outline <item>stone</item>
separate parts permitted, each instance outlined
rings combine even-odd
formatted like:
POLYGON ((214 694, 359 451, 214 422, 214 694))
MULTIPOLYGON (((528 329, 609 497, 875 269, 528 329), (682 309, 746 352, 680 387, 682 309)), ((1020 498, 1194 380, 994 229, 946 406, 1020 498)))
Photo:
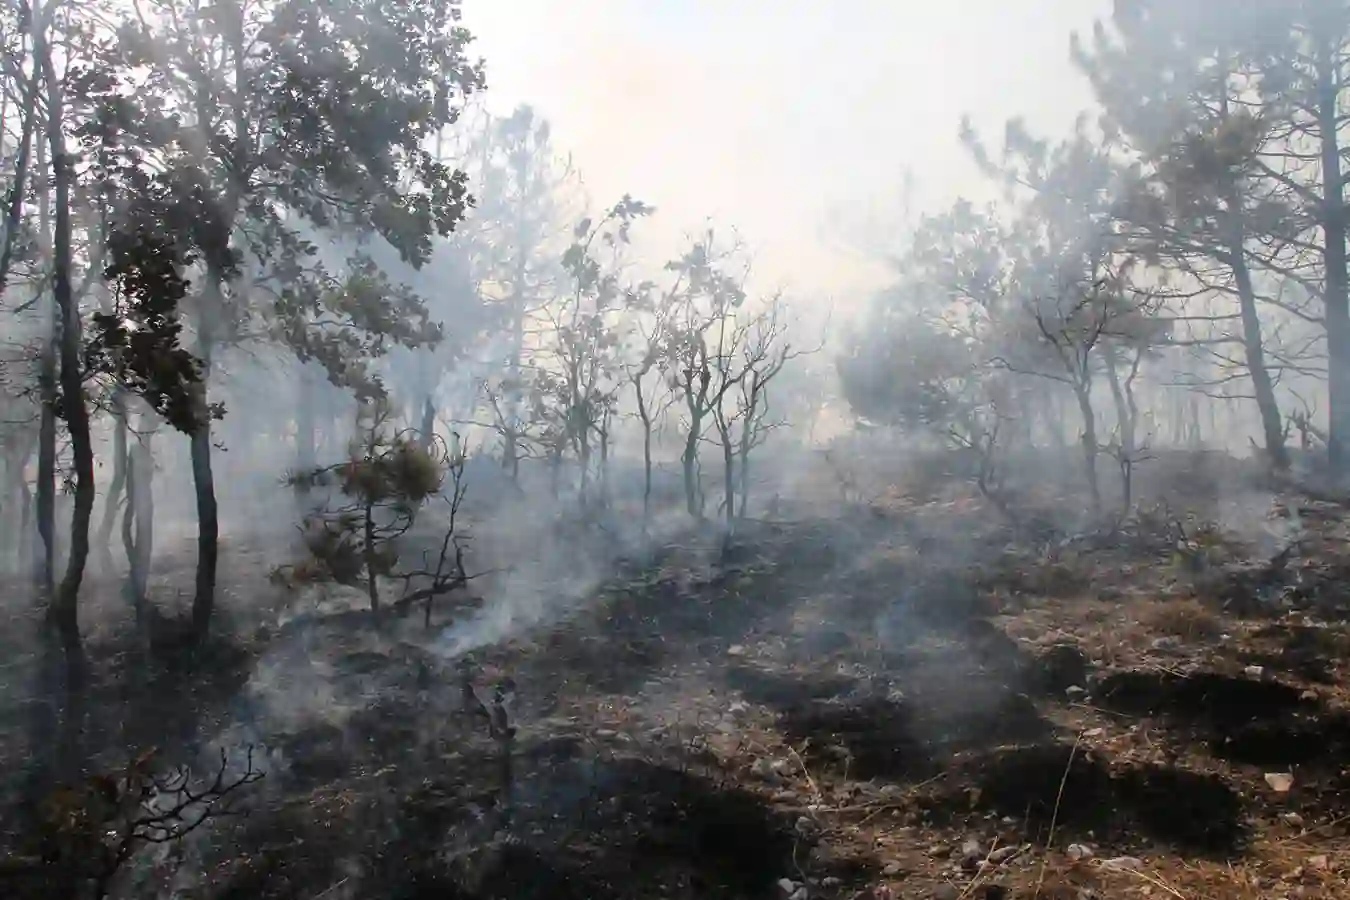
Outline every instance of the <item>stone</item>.
POLYGON ((1102 861, 1103 868, 1113 869, 1119 871, 1137 871, 1142 870, 1144 864, 1142 860, 1136 857, 1123 856, 1107 859, 1102 861))
POLYGON ((1294 784, 1294 776, 1290 773, 1265 773, 1264 778, 1269 787, 1277 793, 1288 793, 1292 788, 1294 784))

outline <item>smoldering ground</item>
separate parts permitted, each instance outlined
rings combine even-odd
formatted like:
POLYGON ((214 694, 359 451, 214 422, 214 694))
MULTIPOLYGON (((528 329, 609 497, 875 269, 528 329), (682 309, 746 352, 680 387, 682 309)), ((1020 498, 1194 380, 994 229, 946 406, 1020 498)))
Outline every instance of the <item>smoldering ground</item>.
MULTIPOLYGON (((505 114, 479 101, 486 82, 456 4, 262 2, 206 8, 155 0, 121 28, 112 8, 0 7, 0 155, 8 200, 0 249, 0 535, 7 567, 0 704, 5 893, 50 897, 863 898, 1334 895, 1345 892, 1346 595, 1344 459, 1350 442, 1344 231, 1336 217, 1345 18, 1328 2, 1237 11, 1196 2, 1125 4, 1070 46, 1091 111, 1058 137, 1033 122, 948 121, 971 169, 970 199, 927 208, 858 240, 877 287, 835 299, 856 273, 798 287, 757 266, 764 235, 676 215, 635 183, 596 198, 568 155, 576 127, 523 104, 505 114)), ((801 191, 780 182, 752 212, 797 247, 801 191)), ((655 83, 657 52, 606 83, 655 83)), ((738 130, 667 122, 722 149, 738 130)), ((834 190, 850 167, 820 165, 806 187, 834 190)), ((687 56, 713 39, 663 19, 687 56)), ((801 43, 740 39, 767 52, 823 47, 815 30, 801 43)), ((848 71, 823 62, 793 104, 848 71)), ((944 36, 968 50, 978 22, 944 36)), ((654 137, 620 116, 624 140, 654 137)), ((684 92, 706 111, 722 92, 684 92)), ((724 77, 764 77, 760 59, 724 77)), ((673 171, 692 154, 650 154, 673 171)))

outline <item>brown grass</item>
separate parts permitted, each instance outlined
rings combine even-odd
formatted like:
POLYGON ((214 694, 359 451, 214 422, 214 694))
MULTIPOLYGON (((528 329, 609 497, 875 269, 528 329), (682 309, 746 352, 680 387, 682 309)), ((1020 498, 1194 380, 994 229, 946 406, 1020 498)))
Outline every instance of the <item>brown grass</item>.
POLYGON ((1218 637, 1223 631, 1221 619, 1213 610, 1198 600, 1191 598, 1179 598, 1160 601, 1150 601, 1140 607, 1136 615, 1136 622, 1154 635, 1172 636, 1189 641, 1211 640, 1218 637))

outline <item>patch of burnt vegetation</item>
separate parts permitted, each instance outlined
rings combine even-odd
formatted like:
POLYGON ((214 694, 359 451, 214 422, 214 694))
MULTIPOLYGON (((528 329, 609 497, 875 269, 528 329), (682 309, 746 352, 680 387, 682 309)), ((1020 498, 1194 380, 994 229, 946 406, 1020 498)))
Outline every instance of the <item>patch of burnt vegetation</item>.
POLYGON ((789 816, 773 809, 760 796, 691 771, 636 759, 598 759, 579 754, 576 747, 549 745, 521 753, 521 777, 508 810, 495 795, 477 790, 468 775, 493 763, 486 755, 470 754, 458 758, 455 772, 415 786, 397 775, 359 785, 355 779, 333 795, 315 794, 310 806, 292 805, 264 819, 240 823, 236 843, 250 849, 234 861, 220 897, 272 899, 308 896, 307 887, 350 879, 360 896, 380 900, 593 900, 645 897, 702 898, 709 900, 771 900, 777 880, 792 872, 795 855, 810 850, 789 816))
POLYGON ((631 873, 661 873, 662 880, 674 887, 682 886, 696 897, 731 900, 774 897, 775 882, 790 870, 801 838, 794 832, 791 821, 768 806, 760 796, 738 788, 719 785, 698 774, 627 759, 610 770, 613 778, 597 807, 602 833, 614 829, 608 836, 623 857, 621 871, 631 873))
POLYGON ((1217 729, 1232 729, 1262 721, 1279 720, 1296 714, 1315 711, 1318 705, 1315 701, 1305 700, 1300 689, 1274 680, 1243 677, 1208 671, 1185 674, 1153 670, 1126 670, 1111 673, 1101 680, 1094 691, 1095 702, 1109 710, 1139 716, 1166 717, 1217 729))
MULTIPOLYGON (((515 811, 517 830, 547 863, 549 870, 588 887, 594 897, 668 896, 725 900, 757 900, 775 897, 776 881, 792 871, 794 854, 806 851, 792 819, 769 806, 760 796, 692 771, 637 759, 583 759, 568 756, 547 772, 538 771, 520 791, 526 798, 515 811)), ((472 897, 476 900, 554 895, 510 893, 511 884, 488 885, 472 897)))
POLYGON ((548 854, 514 840, 507 839, 487 844, 449 863, 436 857, 390 855, 367 880, 369 893, 362 895, 392 900, 620 900, 622 893, 576 869, 558 853, 548 854))
POLYGON ((1211 672, 1182 675, 1167 673, 1131 671, 1116 673, 1103 680, 1097 701, 1107 708, 1135 714, 1167 717, 1176 725, 1186 724, 1198 732, 1216 758, 1263 767, 1307 767, 1323 771, 1338 770, 1350 747, 1350 714, 1330 711, 1297 688, 1277 681, 1236 677, 1211 672))
POLYGON ((973 697, 919 697, 900 699, 875 696, 852 702, 814 702, 785 711, 780 722, 786 735, 794 742, 807 742, 806 760, 846 771, 860 779, 883 778, 903 781, 929 778, 946 768, 958 753, 991 745, 1019 743, 1047 739, 1055 731, 1026 696, 1006 692, 973 703, 973 697))
POLYGON ((1236 659, 1246 665, 1254 665, 1280 672, 1313 684, 1330 685, 1335 684, 1335 673, 1331 661, 1315 653, 1287 648, 1273 651, 1244 650, 1236 654, 1236 659))
POLYGON ((1251 636, 1250 641, 1255 646, 1242 652, 1238 657, 1243 663, 1260 665, 1289 674, 1315 684, 1329 685, 1336 683, 1336 662, 1350 656, 1350 636, 1342 627, 1302 625, 1287 623, 1277 623, 1261 628, 1251 636))
POLYGON ((794 607, 787 599, 810 589, 837 564, 837 553, 817 530, 804 526, 802 535, 784 527, 764 525, 755 530, 756 543, 743 534, 734 557, 696 575, 686 573, 680 577, 639 568, 621 574, 600 591, 601 601, 584 620, 550 633, 545 643, 550 653, 570 678, 605 693, 625 693, 637 688, 661 667, 671 665, 686 656, 715 654, 768 626, 781 625, 794 607))
POLYGON ((777 672, 762 667, 747 665, 733 665, 727 669, 724 676, 728 687, 740 693, 747 701, 779 710, 789 709, 814 701, 835 699, 855 691, 861 684, 859 679, 839 674, 819 673, 807 676, 777 672))
POLYGON ((1053 646, 1028 663, 1028 688, 1052 696, 1063 696, 1070 687, 1086 687, 1091 671, 1091 663, 1086 653, 1075 644, 1062 643, 1053 646))
POLYGON ((961 769, 974 782, 974 792, 952 791, 935 793, 922 804, 934 818, 953 818, 974 807, 1024 822, 1027 839, 1044 845, 1053 835, 1056 840, 1090 839, 1122 846, 1141 843, 1140 838, 1161 842, 1182 851, 1207 856, 1227 857, 1241 852, 1246 835, 1240 798, 1220 777, 1161 766, 1129 766, 1113 772, 1104 762, 1080 747, 1057 743, 1046 743, 997 750, 965 762, 961 769))

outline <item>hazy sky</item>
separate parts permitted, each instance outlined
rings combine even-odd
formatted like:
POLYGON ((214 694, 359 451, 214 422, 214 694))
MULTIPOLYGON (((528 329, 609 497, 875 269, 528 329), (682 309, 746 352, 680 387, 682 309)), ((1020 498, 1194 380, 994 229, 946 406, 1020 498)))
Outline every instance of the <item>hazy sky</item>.
POLYGON ((968 161, 956 137, 960 116, 968 112, 982 131, 996 138, 1009 116, 1025 115, 1034 127, 1056 133, 1069 129, 1076 113, 1090 105, 1089 90, 1068 59, 1069 32, 1086 29, 1110 7, 1105 0, 465 0, 465 24, 479 36, 478 51, 489 59, 489 106, 500 111, 528 101, 553 121, 557 145, 571 152, 596 203, 608 204, 627 191, 659 208, 659 216, 645 230, 673 243, 709 216, 720 226, 735 225, 755 252, 757 274, 801 293, 829 294, 846 303, 877 275, 843 250, 839 215, 859 229, 870 219, 895 219, 906 168, 914 174, 917 205, 926 207, 989 189, 968 161))

